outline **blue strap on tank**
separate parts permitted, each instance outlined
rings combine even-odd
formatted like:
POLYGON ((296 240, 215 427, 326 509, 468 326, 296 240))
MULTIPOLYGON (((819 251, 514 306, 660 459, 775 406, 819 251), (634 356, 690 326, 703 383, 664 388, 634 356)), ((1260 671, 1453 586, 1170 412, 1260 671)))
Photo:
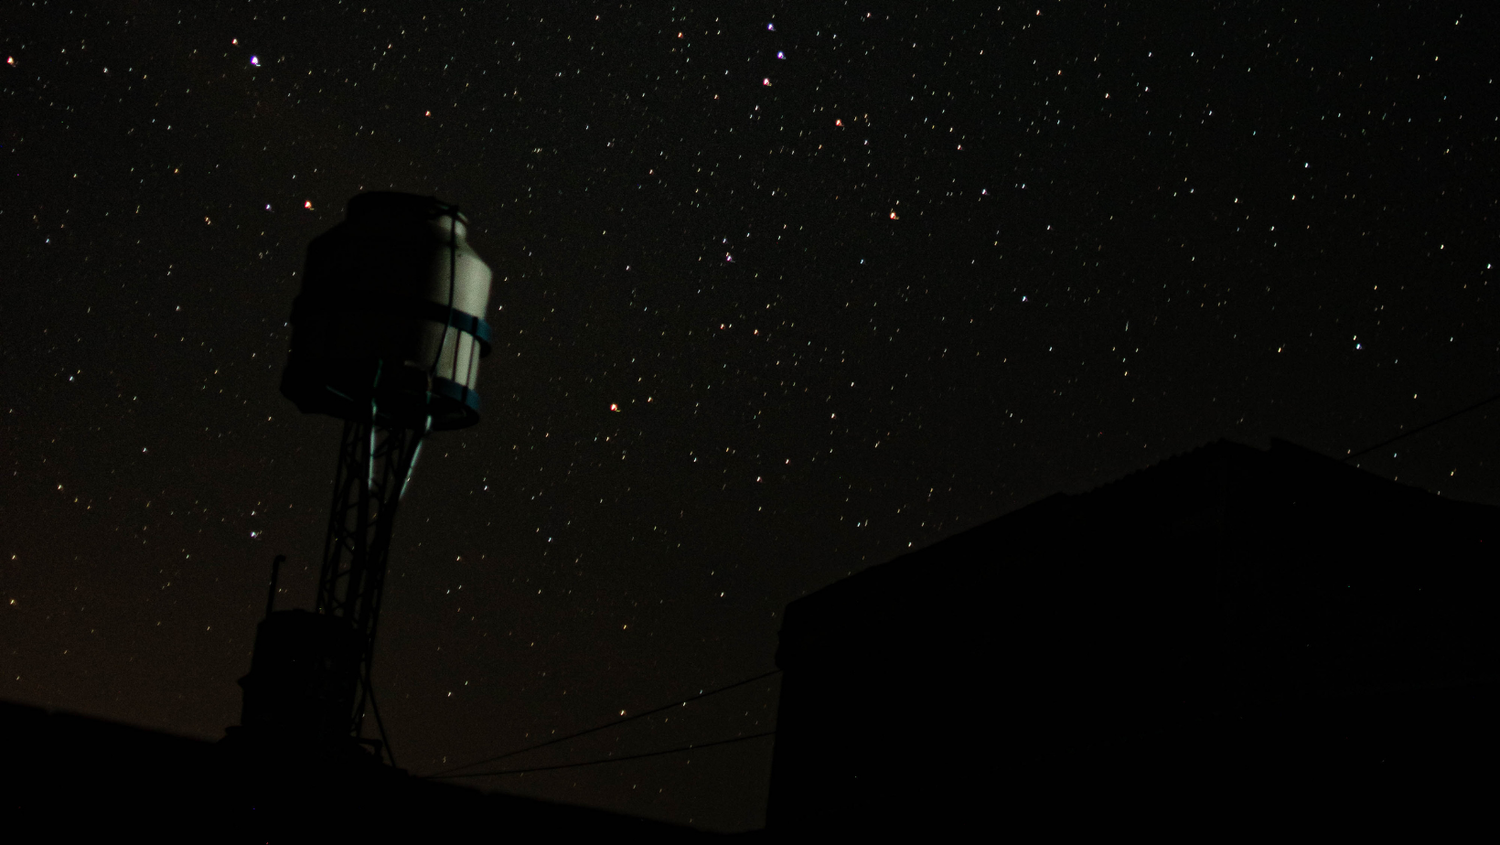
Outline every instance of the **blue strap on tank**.
POLYGON ((470 334, 478 340, 482 347, 482 355, 487 355, 490 351, 492 343, 492 328, 486 321, 475 315, 428 300, 422 300, 420 318, 443 324, 470 334))

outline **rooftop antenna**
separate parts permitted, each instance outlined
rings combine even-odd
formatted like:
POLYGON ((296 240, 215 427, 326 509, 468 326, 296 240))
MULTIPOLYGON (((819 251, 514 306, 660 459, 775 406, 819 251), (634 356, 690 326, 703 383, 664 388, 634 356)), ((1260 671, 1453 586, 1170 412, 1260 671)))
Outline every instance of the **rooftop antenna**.
POLYGON ((456 206, 428 196, 373 191, 350 199, 345 220, 310 243, 300 293, 293 304, 291 348, 280 389, 302 412, 324 414, 344 420, 314 611, 273 609, 280 558, 274 565, 266 618, 259 624, 250 673, 239 681, 244 691, 241 725, 228 731, 235 741, 358 759, 379 756, 395 765, 375 701, 371 665, 394 519, 425 439, 431 432, 475 426, 482 406, 476 390, 479 359, 490 352, 492 331, 484 319, 491 287, 491 270, 465 241, 468 220, 456 206), (366 739, 363 734, 366 712, 373 714, 382 739, 366 739))

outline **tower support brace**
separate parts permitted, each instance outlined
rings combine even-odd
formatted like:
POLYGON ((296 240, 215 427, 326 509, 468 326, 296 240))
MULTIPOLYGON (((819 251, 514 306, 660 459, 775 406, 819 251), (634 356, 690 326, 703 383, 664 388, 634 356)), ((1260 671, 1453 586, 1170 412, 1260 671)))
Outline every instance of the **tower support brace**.
POLYGON ((402 428, 388 428, 377 424, 372 408, 371 420, 345 421, 317 595, 317 612, 347 622, 357 647, 357 660, 347 667, 353 676, 332 681, 354 691, 353 705, 348 715, 348 736, 360 738, 366 709, 373 711, 384 741, 384 729, 373 697, 370 670, 395 513, 426 432, 402 428))

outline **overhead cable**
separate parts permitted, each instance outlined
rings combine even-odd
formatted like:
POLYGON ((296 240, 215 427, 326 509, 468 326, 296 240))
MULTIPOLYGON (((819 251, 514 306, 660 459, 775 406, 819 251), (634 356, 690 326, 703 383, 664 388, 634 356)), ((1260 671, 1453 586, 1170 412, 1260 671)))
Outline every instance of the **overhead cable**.
POLYGON ((658 751, 632 755, 599 759, 574 763, 518 769, 511 769, 460 774, 432 775, 426 777, 430 779, 448 779, 519 774, 571 768, 640 759, 729 744, 775 735, 775 730, 712 742, 689 745, 658 751))
POLYGON ((622 718, 588 729, 548 740, 488 758, 449 768, 425 777, 435 778, 445 776, 463 769, 494 762, 554 744, 586 735, 652 715, 758 681, 779 673, 780 668, 706 692, 701 692, 695 696, 622 718))
POLYGON ((1342 461, 1347 462, 1368 453, 1389 445, 1397 441, 1479 408, 1500 398, 1500 392, 1481 401, 1418 427, 1356 452, 1349 453, 1342 461))

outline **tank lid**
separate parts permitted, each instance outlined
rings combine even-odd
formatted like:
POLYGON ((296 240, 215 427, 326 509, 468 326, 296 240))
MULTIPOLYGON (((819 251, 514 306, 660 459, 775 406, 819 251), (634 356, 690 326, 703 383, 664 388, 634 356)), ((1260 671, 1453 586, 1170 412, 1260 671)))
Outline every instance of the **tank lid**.
POLYGON ((456 213, 459 221, 467 225, 468 220, 454 205, 442 201, 435 197, 397 192, 380 191, 360 194, 350 199, 347 205, 346 218, 350 221, 405 218, 423 220, 430 220, 448 214, 456 213))

